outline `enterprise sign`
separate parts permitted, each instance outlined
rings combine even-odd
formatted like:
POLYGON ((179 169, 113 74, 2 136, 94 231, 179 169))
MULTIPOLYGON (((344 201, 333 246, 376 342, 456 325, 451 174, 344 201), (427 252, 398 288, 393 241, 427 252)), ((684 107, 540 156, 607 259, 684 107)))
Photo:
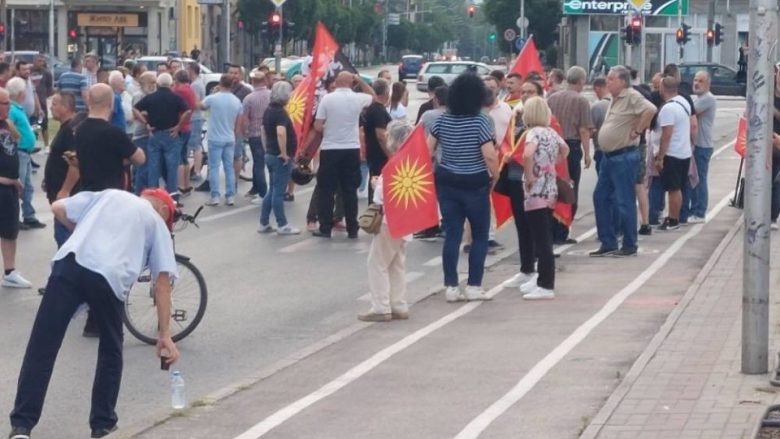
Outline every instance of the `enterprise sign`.
MULTIPOLYGON (((630 2, 618 0, 564 0, 563 5, 563 13, 566 15, 593 15, 597 14, 614 15, 620 15, 632 12, 634 9, 630 2)), ((641 11, 642 15, 673 16, 677 16, 679 7, 682 6, 682 15, 688 15, 688 6, 689 0, 651 0, 645 4, 641 11)))

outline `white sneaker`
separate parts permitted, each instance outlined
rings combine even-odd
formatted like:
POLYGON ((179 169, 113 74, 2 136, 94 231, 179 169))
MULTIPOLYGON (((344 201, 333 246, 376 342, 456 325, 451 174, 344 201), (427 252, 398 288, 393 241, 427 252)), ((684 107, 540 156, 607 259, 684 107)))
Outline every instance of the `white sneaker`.
POLYGON ((520 286, 520 291, 523 293, 529 293, 533 291, 537 286, 538 273, 534 273, 534 275, 525 283, 520 286))
POLYGON ((3 277, 2 283, 0 283, 0 286, 8 288, 28 289, 32 287, 31 283, 20 275, 18 271, 14 270, 9 274, 3 277))
POLYGON ((228 206, 234 206, 235 204, 235 200, 233 196, 229 196, 231 197, 226 197, 225 204, 228 206))
POLYGON ((461 293, 458 287, 447 287, 445 291, 445 295, 446 301, 451 303, 456 302, 465 301, 466 297, 461 293))
POLYGON ((774 231, 779 230, 780 230, 780 224, 779 226, 777 222, 772 222, 770 226, 770 229, 774 231))
POLYGON ((260 225, 257 230, 257 233, 264 234, 273 232, 274 230, 270 224, 270 223, 266 225, 260 225))
POLYGON ((492 297, 486 296, 485 291, 479 286, 467 286, 465 290, 465 296, 467 301, 488 301, 492 300, 492 297))
POLYGON ((694 215, 690 215, 688 219, 688 224, 698 224, 703 223, 705 222, 705 218, 699 217, 694 215))
POLYGON ((521 286, 532 279, 535 273, 524 273, 520 272, 515 276, 504 283, 504 287, 512 287, 516 288, 521 286))
POLYGON ((301 230, 291 226, 292 225, 288 224, 277 230, 277 234, 280 235, 297 235, 301 233, 301 230))
POLYGON ((250 202, 251 204, 256 205, 261 205, 263 200, 263 198, 258 195, 255 195, 250 202))
POLYGON ((538 286, 530 292, 525 294, 522 296, 524 300, 550 300, 556 298, 553 290, 543 288, 538 286))
POLYGON ((211 197, 208 202, 205 203, 206 206, 217 206, 219 203, 219 197, 211 197))

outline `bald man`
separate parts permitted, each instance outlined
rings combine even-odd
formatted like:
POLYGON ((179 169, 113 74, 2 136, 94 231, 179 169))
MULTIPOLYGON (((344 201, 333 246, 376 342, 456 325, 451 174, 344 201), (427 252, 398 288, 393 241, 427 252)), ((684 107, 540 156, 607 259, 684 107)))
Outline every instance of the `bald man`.
POLYGON ((312 232, 317 237, 330 238, 333 226, 334 195, 340 186, 342 191, 347 232, 350 239, 356 239, 358 235, 357 210, 357 189, 361 182, 360 162, 359 117, 363 110, 372 103, 375 97, 374 90, 357 75, 347 72, 341 72, 335 79, 335 90, 322 98, 315 117, 314 129, 323 136, 320 148, 320 165, 318 170, 317 183, 319 190, 318 207, 319 229, 312 232), (361 93, 356 93, 351 89, 355 83, 359 86, 361 93))
MULTIPOLYGON (((144 151, 134 145, 123 129, 118 128, 109 122, 112 114, 114 99, 113 89, 105 84, 95 84, 88 90, 88 105, 89 111, 87 119, 81 123, 75 131, 74 142, 76 146, 76 158, 69 163, 72 168, 68 171, 77 176, 79 190, 97 192, 109 189, 131 190, 131 183, 125 168, 128 164, 141 165, 146 161, 144 151)), ((98 337, 99 331, 90 311, 83 334, 86 337, 98 337)))

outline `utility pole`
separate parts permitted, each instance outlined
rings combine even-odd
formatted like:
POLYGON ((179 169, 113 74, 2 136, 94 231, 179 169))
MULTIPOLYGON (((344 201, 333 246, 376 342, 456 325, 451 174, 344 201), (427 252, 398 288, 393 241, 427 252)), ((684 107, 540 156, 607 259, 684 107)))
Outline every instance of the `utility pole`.
POLYGON ((7 0, 0 0, 0 15, 2 18, 0 21, 4 26, 4 33, 2 39, 2 50, 7 51, 8 46, 7 42, 8 42, 7 32, 8 34, 7 17, 8 16, 7 9, 7 0))
MULTIPOLYGON (((54 21, 55 17, 54 10, 54 0, 50 0, 49 7, 49 48, 48 52, 53 55, 55 54, 55 41, 54 34, 55 30, 54 21)), ((51 71, 52 75, 54 75, 54 68, 53 63, 49 67, 51 71)))
MULTIPOLYGON (((709 0, 707 19, 707 26, 708 30, 714 29, 714 23, 715 23, 714 19, 715 15, 716 0, 709 0)), ((712 62, 713 58, 713 46, 708 44, 707 43, 706 54, 706 62, 712 62)))
MULTIPOLYGON (((520 18, 522 26, 520 26, 520 35, 523 39, 525 42, 526 35, 525 14, 525 0, 520 0, 520 18)), ((510 54, 512 53, 510 49, 510 54)))
POLYGON ((279 75, 281 75, 281 64, 283 41, 283 28, 284 20, 282 6, 278 6, 279 22, 278 24, 279 28, 279 37, 278 44, 276 45, 274 54, 275 56, 275 72, 279 75))
POLYGON ((765 374, 768 369, 770 223, 770 192, 771 180, 769 159, 772 142, 773 118, 774 52, 777 41, 777 0, 750 0, 750 31, 747 95, 747 137, 745 183, 744 220, 742 324, 742 346, 741 371, 746 374, 765 374))

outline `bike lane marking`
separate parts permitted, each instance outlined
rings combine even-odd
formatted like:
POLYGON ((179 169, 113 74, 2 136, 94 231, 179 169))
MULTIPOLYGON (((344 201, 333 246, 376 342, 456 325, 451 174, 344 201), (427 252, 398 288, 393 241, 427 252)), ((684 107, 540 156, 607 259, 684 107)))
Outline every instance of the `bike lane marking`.
MULTIPOLYGON (((597 312, 581 325, 525 374, 512 389, 476 417, 454 438, 463 439, 477 438, 498 418, 521 399, 532 389, 567 355, 584 340, 602 323, 609 317, 632 295, 637 291, 662 268, 684 245, 688 241, 700 233, 705 224, 697 224, 683 235, 678 238, 657 258, 651 263, 649 267, 616 294, 597 312)), ((710 222, 728 203, 733 195, 731 191, 708 213, 705 221, 710 222)))

